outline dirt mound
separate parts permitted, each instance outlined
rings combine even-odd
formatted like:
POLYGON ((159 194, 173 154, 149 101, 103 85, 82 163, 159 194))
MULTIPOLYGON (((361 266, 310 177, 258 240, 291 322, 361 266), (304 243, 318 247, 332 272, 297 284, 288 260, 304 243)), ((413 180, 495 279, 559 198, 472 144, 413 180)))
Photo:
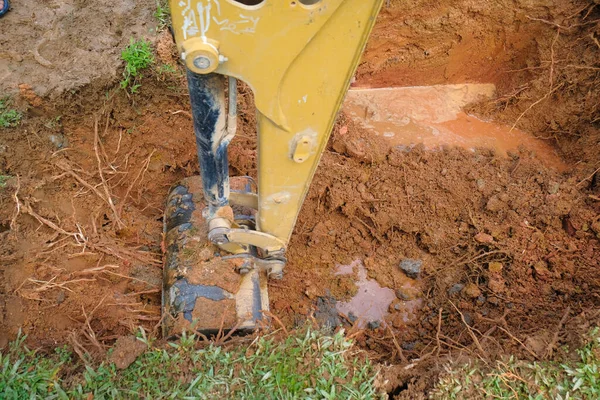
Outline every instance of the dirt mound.
POLYGON ((18 92, 18 84, 28 84, 37 95, 55 97, 66 91, 75 90, 92 83, 99 88, 113 83, 122 65, 120 58, 121 49, 128 44, 130 37, 144 37, 153 36, 156 26, 153 16, 155 1, 151 0, 138 1, 128 0, 108 4, 103 1, 27 1, 13 2, 11 11, 2 18, 3 28, 0 32, 0 92, 9 94, 18 92))

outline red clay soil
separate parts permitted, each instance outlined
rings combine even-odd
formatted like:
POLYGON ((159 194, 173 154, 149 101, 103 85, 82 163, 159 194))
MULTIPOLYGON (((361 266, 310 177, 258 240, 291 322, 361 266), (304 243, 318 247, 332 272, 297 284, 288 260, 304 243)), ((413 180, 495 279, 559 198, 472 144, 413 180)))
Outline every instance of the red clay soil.
MULTIPOLYGON (((412 394, 426 392, 435 373, 443 365, 438 357, 456 352, 485 357, 516 353, 539 360, 550 356, 558 345, 574 339, 566 333, 596 320, 600 303, 600 177, 596 172, 600 147, 594 140, 598 124, 590 118, 579 136, 557 136, 571 169, 563 173, 547 168, 524 149, 502 157, 487 149, 426 151, 418 146, 409 150, 396 148, 367 133, 342 115, 339 119, 300 216, 288 251, 289 261, 284 280, 270 284, 271 311, 290 327, 312 315, 319 295, 346 300, 357 291, 351 279, 334 275, 335 266, 362 259, 370 277, 393 290, 406 279, 397 264, 405 257, 424 261, 420 282, 423 306, 407 324, 392 310, 389 329, 350 331, 374 358, 400 365, 420 357, 419 368, 386 371, 387 391, 410 385, 412 394)), ((52 101, 23 94, 22 103, 30 102, 27 116, 20 127, 3 130, 0 142, 0 174, 12 176, 0 191, 0 348, 22 329, 31 345, 45 347, 69 343, 78 351, 102 353, 118 338, 133 333, 139 325, 156 332, 160 316, 162 213, 169 186, 198 170, 188 100, 183 77, 155 74, 144 79, 139 94, 127 95, 121 89, 91 85, 52 101)), ((579 10, 582 19, 592 3, 548 1, 533 6, 530 2, 424 1, 394 2, 383 10, 357 76, 357 86, 419 85, 471 81, 496 83, 502 95, 521 85, 534 85, 540 77, 507 76, 503 71, 541 62, 544 47, 556 37, 555 25, 537 21, 579 10)), ((231 174, 256 175, 256 157, 251 93, 242 87, 239 122, 241 131, 230 147, 231 174)), ((488 115, 517 116, 534 101, 503 104, 502 111, 482 104, 473 109, 488 115)), ((534 105, 520 120, 527 122, 541 118, 534 105)), ((173 62, 172 54, 161 44, 161 61, 173 62)), ((598 109, 583 111, 598 118, 598 109)))

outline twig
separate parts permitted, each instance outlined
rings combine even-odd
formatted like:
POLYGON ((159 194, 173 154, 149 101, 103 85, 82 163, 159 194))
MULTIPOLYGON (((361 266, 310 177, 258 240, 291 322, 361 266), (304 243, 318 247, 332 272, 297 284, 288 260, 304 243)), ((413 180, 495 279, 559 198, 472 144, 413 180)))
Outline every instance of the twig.
POLYGON ((567 307, 561 319, 555 332, 551 342, 547 345, 545 356, 548 358, 552 356, 553 352, 555 346, 558 341, 560 333, 570 313, 571 309, 570 307, 567 307))
POLYGON ((217 341, 215 341, 215 344, 223 344, 236 332, 239 327, 241 323, 242 322, 238 322, 232 329, 230 329, 228 333, 222 338, 217 341))
POLYGON ((74 292, 65 285, 80 282, 88 282, 95 281, 95 279, 76 279, 63 282, 59 283, 55 283, 54 281, 58 276, 58 275, 47 281, 37 280, 30 277, 27 281, 37 284, 42 286, 32 290, 36 292, 40 292, 54 288, 62 288, 70 292, 74 292))
POLYGON ((121 145, 122 137, 123 130, 121 128, 119 131, 119 137, 116 150, 115 150, 114 154, 115 156, 119 153, 121 145))
POLYGON ((585 178, 576 185, 576 187, 580 186, 583 183, 589 179, 592 179, 597 172, 600 171, 600 167, 599 167, 591 174, 587 177, 585 178))
POLYGON ((523 116, 535 106, 540 103, 547 98, 553 93, 564 85, 565 84, 560 84, 550 91, 545 95, 544 96, 533 103, 522 113, 520 115, 512 126, 509 131, 509 133, 513 131, 516 126, 523 116))
POLYGON ((113 269, 117 269, 121 267, 118 267, 120 266, 107 264, 108 265, 94 267, 79 271, 74 272, 70 275, 76 276, 91 275, 107 271, 105 270, 109 268, 113 269))
POLYGON ((263 310, 261 310, 262 314, 267 316, 271 318, 277 322, 280 325, 286 336, 290 335, 289 334, 285 326, 278 317, 273 314, 269 311, 263 310))
POLYGON ((65 165, 61 162, 57 162, 55 165, 62 169, 66 173, 52 178, 54 179, 58 179, 62 177, 66 174, 71 176, 75 179, 85 187, 94 192, 102 201, 106 202, 110 205, 104 195, 97 188, 97 186, 93 186, 82 178, 76 173, 74 171, 70 166, 65 165))
POLYGON ((151 287, 156 287, 157 285, 151 283, 140 279, 125 275, 113 272, 114 271, 105 270, 102 272, 112 275, 128 279, 144 283, 150 286, 151 287))
POLYGON ((504 327, 498 326, 498 328, 508 335, 508 336, 522 346, 528 353, 534 357, 534 359, 539 359, 539 356, 536 354, 530 349, 520 340, 506 329, 504 327))
POLYGON ((117 226, 119 230, 126 227, 120 218, 113 201, 107 184, 102 171, 102 165, 98 150, 99 137, 98 136, 98 121, 96 118, 94 125, 94 149, 97 162, 98 171, 99 173, 108 203, 114 215, 117 226))
POLYGON ((470 263, 487 256, 495 254, 504 254, 508 256, 510 256, 510 254, 505 251, 501 250, 496 250, 492 251, 486 252, 480 254, 465 261, 460 262, 460 261, 463 257, 449 265, 445 267, 443 267, 435 271, 432 275, 436 275, 438 273, 442 271, 453 267, 465 265, 470 263))
POLYGON ((554 79, 554 63, 555 65, 554 56, 554 47, 560 35, 560 28, 557 28, 557 33, 551 45, 551 60, 549 76, 549 83, 551 88, 553 87, 554 79))
POLYGON ((75 331, 72 331, 69 335, 69 339, 72 345, 75 352, 83 362, 87 365, 89 361, 89 357, 85 357, 85 355, 89 355, 89 354, 85 348, 77 341, 75 331))
POLYGON ((128 196, 130 192, 133 188, 137 181, 144 172, 148 169, 151 158, 155 152, 156 150, 154 149, 142 165, 142 167, 128 188, 123 198, 119 207, 119 215, 121 215, 128 196))
POLYGON ((589 35, 592 40, 598 47, 600 50, 600 41, 598 41, 598 39, 594 37, 593 33, 589 33, 591 34, 589 35))
POLYGON ((223 330, 226 313, 227 312, 223 312, 220 324, 219 330, 216 336, 215 341, 215 342, 219 342, 219 341, 223 334, 223 330))
POLYGON ((131 297, 139 295, 147 294, 151 294, 158 293, 162 290, 159 289, 152 289, 144 291, 129 293, 125 294, 126 297, 131 297))
POLYGON ((373 228, 370 226, 365 222, 358 217, 354 215, 351 215, 352 218, 356 220, 368 229, 369 233, 380 243, 384 243, 383 242, 382 238, 378 235, 374 228, 373 228))
POLYGON ((452 301, 448 301, 459 314, 463 323, 467 329, 468 332, 476 346, 480 352, 482 357, 485 355, 485 352, 481 346, 481 345, 478 339, 474 333, 472 329, 466 321, 463 314, 452 301))
POLYGON ((395 335, 389 324, 386 324, 387 327, 389 331, 392 336, 392 339, 399 356, 403 363, 408 363, 408 361, 404 355, 403 351, 397 340, 395 335))
POLYGON ((438 322, 436 336, 437 345, 436 358, 439 358, 440 350, 441 352, 440 337, 441 328, 442 316, 442 312, 443 310, 441 306, 438 310, 438 322))
POLYGON ((16 220, 18 217, 21 211, 21 204, 19 200, 18 195, 20 188, 20 179, 19 175, 16 175, 16 178, 17 182, 15 191, 13 195, 13 198, 16 204, 16 208, 15 212, 12 217, 9 226, 11 230, 11 231, 15 232, 16 224, 16 220))
POLYGON ((80 234, 78 233, 68 232, 51 221, 41 216, 35 212, 33 210, 29 204, 25 203, 23 206, 23 212, 34 217, 39 222, 60 233, 64 235, 75 237, 79 243, 79 238, 80 234))
MULTIPOLYGON (((91 318, 95 312, 100 306, 104 301, 108 295, 107 293, 94 308, 90 313, 89 316, 86 313, 83 304, 81 305, 83 314, 85 318, 85 324, 88 330, 88 336, 90 340, 101 352, 104 350, 96 338, 95 333, 91 326, 90 322, 91 318)), ((84 332, 85 334, 85 329, 84 332)))
POLYGON ((185 115, 191 119, 192 117, 193 119, 192 114, 184 110, 178 110, 170 113, 173 115, 174 115, 182 113, 181 114, 185 115))

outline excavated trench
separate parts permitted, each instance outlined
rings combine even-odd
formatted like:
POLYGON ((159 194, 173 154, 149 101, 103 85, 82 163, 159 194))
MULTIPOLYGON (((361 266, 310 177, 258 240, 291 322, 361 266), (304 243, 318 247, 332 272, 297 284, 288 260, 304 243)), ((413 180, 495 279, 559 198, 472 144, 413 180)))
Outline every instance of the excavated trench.
MULTIPOLYGON (((400 365, 423 358, 417 368, 384 370, 391 392, 402 387, 425 392, 447 355, 459 348, 477 352, 468 328, 485 334, 478 339, 491 359, 506 354, 538 354, 542 359, 566 310, 570 316, 554 345, 573 342, 599 306, 600 178, 596 171, 599 154, 597 76, 599 46, 595 47, 598 7, 585 1, 493 2, 411 0, 390 2, 383 9, 305 203, 290 244, 285 279, 269 284, 272 313, 289 328, 313 317, 321 323, 343 324, 373 359, 400 365), (557 33, 556 26, 542 21, 570 27, 557 33)), ((69 342, 99 353, 140 325, 158 333, 162 255, 162 217, 165 197, 171 184, 196 173, 198 167, 184 79, 181 74, 148 73, 137 95, 128 95, 114 86, 119 51, 131 36, 154 36, 151 12, 154 2, 123 3, 118 9, 120 17, 111 23, 100 2, 81 4, 59 1, 50 5, 24 1, 2 20, 11 29, 0 31, 2 91, 12 93, 26 117, 18 128, 3 130, 0 140, 0 174, 11 177, 0 191, 0 346, 4 346, 22 329, 33 347, 52 347, 69 342), (66 68, 87 51, 105 55, 99 68, 66 68), (43 34, 43 42, 19 33, 33 31, 43 34), (79 33, 94 36, 97 40, 72 41, 79 33), (26 18, 33 12, 38 22, 26 18)), ((230 149, 231 174, 256 176, 255 123, 251 92, 241 85, 239 132, 230 149)), ((178 68, 168 33, 155 38, 159 62, 178 68)))

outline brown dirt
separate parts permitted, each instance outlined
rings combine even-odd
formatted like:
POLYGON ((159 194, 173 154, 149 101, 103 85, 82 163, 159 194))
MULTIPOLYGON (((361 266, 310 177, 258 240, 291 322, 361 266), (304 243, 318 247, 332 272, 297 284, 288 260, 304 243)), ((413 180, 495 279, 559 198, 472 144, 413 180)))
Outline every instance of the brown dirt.
POLYGON ((3 28, 0 32, 0 92, 10 94, 18 91, 17 86, 22 83, 30 85, 37 95, 56 97, 67 91, 71 91, 91 83, 105 85, 112 84, 121 71, 122 65, 120 58, 121 49, 128 44, 130 37, 151 37, 155 35, 156 23, 153 17, 155 1, 151 0, 136 1, 128 0, 116 2, 109 7, 103 1, 63 1, 59 0, 41 1, 26 0, 12 3, 12 10, 1 19, 3 28))
POLYGON ((124 369, 133 363, 137 358, 140 355, 147 349, 147 345, 139 340, 134 336, 123 336, 118 339, 113 347, 113 351, 108 359, 111 362, 115 364, 117 368, 124 369))
MULTIPOLYGON (((400 150, 369 134, 341 115, 303 208, 289 248, 285 280, 270 284, 271 309, 288 327, 312 314, 318 295, 347 299, 357 291, 348 276, 333 276, 335 266, 363 258, 369 277, 394 290, 406 280, 397 266, 403 257, 424 260, 421 282, 423 305, 413 320, 392 330, 350 331, 361 345, 373 351, 373 358, 400 365, 385 371, 387 392, 413 399, 427 391, 446 356, 494 357, 508 353, 543 359, 550 348, 573 339, 565 331, 575 331, 599 309, 600 279, 600 177, 594 174, 599 146, 594 132, 594 104, 585 102, 581 114, 589 116, 578 136, 561 135, 560 145, 573 167, 564 173, 549 169, 525 151, 514 152, 507 158, 482 148, 474 152, 451 147, 433 153, 418 146, 409 151, 400 150), (408 371, 402 358, 422 360, 408 371), (567 309, 566 327, 558 325, 567 309), (558 343, 550 342, 558 326, 558 343), (463 283, 464 290, 449 290, 463 283)), ((133 332, 139 324, 152 331, 159 323, 162 214, 166 195, 171 184, 196 173, 198 167, 186 91, 182 77, 159 74, 143 79, 141 93, 130 97, 105 85, 114 81, 114 73, 97 78, 81 72, 68 88, 84 86, 50 101, 43 86, 61 79, 45 75, 39 66, 19 67, 7 84, 17 93, 19 84, 31 85, 21 98, 30 111, 21 127, 2 131, 0 142, 0 174, 14 176, 0 192, 0 348, 22 328, 32 345, 51 347, 68 341, 91 352, 133 332), (32 104, 40 95, 43 103, 32 104)), ((382 13, 358 73, 358 85, 419 85, 470 81, 495 82, 502 94, 540 77, 503 72, 539 64, 556 35, 556 27, 530 18, 549 20, 584 9, 585 1, 498 1, 394 1, 382 13)), ((244 88, 240 99, 240 134, 231 146, 231 173, 256 176, 255 123, 250 92, 244 88)), ((476 111, 514 120, 532 101, 510 111, 512 102, 502 110, 479 105, 476 111)), ((551 105, 558 114, 572 109, 570 97, 561 92, 551 105)), ((107 44, 106 54, 115 55, 130 33, 107 44)), ((537 126, 541 114, 535 110, 520 120, 537 126)), ((160 45, 163 62, 173 61, 162 36, 160 45)), ((131 9, 146 16, 151 7, 140 3, 131 9)), ((530 99, 542 97, 548 87, 529 93, 530 99)), ((119 63, 109 58, 104 65, 117 72, 119 63)), ((84 19, 92 5, 78 9, 84 19)), ((8 40, 0 35, 3 51, 8 40)), ((10 25, 22 20, 4 19, 10 25)), ((586 75, 580 91, 591 78, 586 75)))

